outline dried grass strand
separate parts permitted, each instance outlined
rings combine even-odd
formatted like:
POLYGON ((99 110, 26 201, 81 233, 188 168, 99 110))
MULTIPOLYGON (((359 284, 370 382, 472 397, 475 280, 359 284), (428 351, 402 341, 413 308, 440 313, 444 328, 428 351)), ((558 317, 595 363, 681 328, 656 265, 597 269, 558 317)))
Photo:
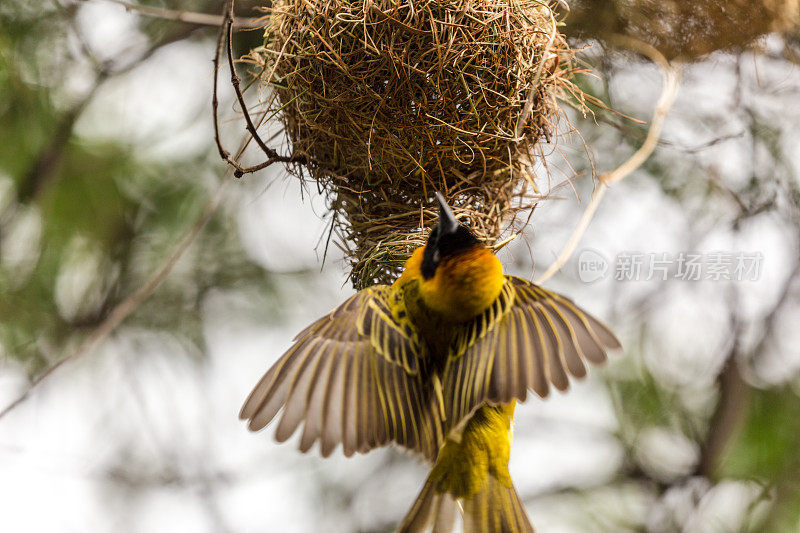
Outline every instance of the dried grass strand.
POLYGON ((675 98, 680 80, 681 68, 679 63, 671 63, 653 46, 629 37, 616 36, 614 42, 618 45, 645 55, 660 67, 663 79, 663 88, 655 108, 648 133, 643 144, 629 159, 613 170, 600 175, 590 200, 570 238, 556 259, 536 281, 537 285, 546 282, 564 265, 572 254, 588 228, 608 188, 613 184, 622 180, 638 168, 650 157, 658 142, 665 118, 675 98))

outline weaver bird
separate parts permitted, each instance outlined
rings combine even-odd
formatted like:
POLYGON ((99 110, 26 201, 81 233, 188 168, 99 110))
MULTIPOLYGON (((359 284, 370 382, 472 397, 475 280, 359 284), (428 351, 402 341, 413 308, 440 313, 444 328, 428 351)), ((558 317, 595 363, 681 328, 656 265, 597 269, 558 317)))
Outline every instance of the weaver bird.
POLYGON ((451 530, 459 508, 463 511, 465 531, 473 533, 509 533, 533 531, 508 472, 512 420, 516 400, 525 401, 529 389, 544 398, 552 385, 562 391, 568 387, 568 375, 583 377, 586 373, 584 362, 601 363, 606 359, 606 350, 621 346, 610 330, 569 300, 523 279, 504 275, 499 259, 459 222, 438 192, 439 218, 426 243, 411 254, 400 277, 390 286, 378 285, 360 291, 328 315, 316 321, 296 336, 294 345, 265 373, 242 407, 240 418, 249 420, 250 430, 261 430, 284 408, 276 432, 277 441, 285 441, 304 423, 300 447, 305 453, 319 439, 323 456, 327 456, 341 443, 347 456, 393 442, 418 453, 434 464, 425 486, 400 527, 401 532, 421 532, 432 526, 437 533, 451 530))

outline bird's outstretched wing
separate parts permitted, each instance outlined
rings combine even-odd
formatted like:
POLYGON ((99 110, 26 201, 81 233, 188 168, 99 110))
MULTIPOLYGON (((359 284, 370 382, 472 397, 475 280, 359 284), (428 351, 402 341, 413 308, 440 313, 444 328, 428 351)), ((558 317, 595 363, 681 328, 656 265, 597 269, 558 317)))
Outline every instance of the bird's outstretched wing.
POLYGON ((606 361, 606 350, 620 348, 620 343, 610 330, 567 298, 545 290, 531 282, 508 275, 501 294, 492 306, 474 320, 465 325, 457 334, 446 363, 443 378, 446 417, 445 430, 449 431, 484 402, 505 403, 515 400, 525 401, 529 388, 542 397, 548 394, 550 384, 563 391, 570 385, 568 375, 580 378, 586 375, 585 361, 598 364, 606 361))
POLYGON ((327 457, 341 442, 346 456, 395 442, 433 461, 443 440, 439 408, 431 408, 433 399, 424 385, 421 367, 425 356, 423 343, 408 320, 401 293, 386 286, 376 286, 359 292, 328 315, 318 320, 296 336, 295 343, 268 371, 256 386, 241 409, 240 418, 249 420, 250 430, 259 430, 268 424, 283 406, 283 412, 276 431, 277 441, 286 441, 304 421, 300 447, 305 453, 317 439, 321 441, 321 454, 327 457))

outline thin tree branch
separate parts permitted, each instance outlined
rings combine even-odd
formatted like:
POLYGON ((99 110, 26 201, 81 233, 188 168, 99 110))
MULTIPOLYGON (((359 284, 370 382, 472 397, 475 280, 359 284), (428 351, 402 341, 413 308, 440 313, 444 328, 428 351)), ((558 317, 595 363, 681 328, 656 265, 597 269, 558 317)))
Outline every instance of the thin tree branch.
POLYGON ((98 75, 89 91, 61 117, 48 142, 39 152, 30 168, 25 174, 20 183, 17 194, 17 198, 20 203, 26 203, 35 197, 51 183, 73 133, 74 126, 81 115, 98 90, 108 78, 108 74, 104 71, 98 75))
POLYGON ((214 60, 214 76, 212 100, 213 121, 215 134, 214 138, 221 158, 234 168, 234 175, 238 178, 247 173, 252 173, 263 169, 275 163, 306 163, 306 158, 303 154, 294 153, 288 156, 279 155, 275 150, 267 146, 258 134, 250 115, 240 87, 240 79, 236 73, 232 47, 234 0, 230 0, 225 12, 224 23, 219 33, 214 60), (262 163, 251 166, 242 166, 223 146, 219 130, 218 107, 218 83, 219 57, 225 42, 227 59, 231 77, 231 83, 245 119, 247 130, 268 158, 262 163))
POLYGON ((619 36, 615 40, 620 44, 630 49, 648 56, 652 61, 661 67, 663 79, 663 86, 661 95, 655 108, 647 136, 642 146, 626 161, 616 169, 598 176, 599 182, 575 230, 557 258, 544 273, 535 282, 540 284, 546 281, 556 273, 567 261, 580 241, 592 220, 606 191, 609 186, 622 180, 638 168, 650 157, 658 142, 666 115, 673 102, 677 92, 680 78, 680 66, 670 64, 659 51, 650 45, 631 38, 619 36))
MULTIPOLYGON (((34 379, 25 391, 0 412, 0 419, 26 400, 34 389, 51 374, 66 362, 78 358, 91 350, 111 333, 133 312, 148 299, 159 285, 171 272, 174 266, 186 250, 197 237, 218 208, 224 196, 229 180, 224 180, 218 188, 214 195, 188 232, 177 244, 167 259, 145 282, 137 291, 128 297, 113 309, 93 332, 71 353, 51 366, 34 379)), ((244 140, 237 153, 238 158, 246 149, 253 137, 244 140)), ((266 112, 259 120, 259 126, 266 116, 266 112)))
MULTIPOLYGON (((128 11, 132 11, 144 16, 166 20, 176 21, 199 26, 219 27, 225 25, 225 17, 220 15, 174 10, 151 6, 147 6, 135 4, 121 0, 105 0, 124 7, 128 11)), ((240 17, 233 20, 233 27, 237 30, 245 30, 258 28, 264 26, 264 17, 240 17)))
MULTIPOLYGON (((720 390, 720 397, 709 424, 709 432, 702 447, 700 460, 696 472, 712 480, 715 469, 731 438, 736 434, 747 413, 747 403, 751 390, 747 383, 743 380, 739 360, 739 347, 740 327, 735 327, 734 344, 718 379, 720 390)), ((751 353, 757 355, 763 352, 774 330, 776 321, 781 310, 792 297, 792 287, 800 275, 800 261, 797 261, 781 289, 781 296, 764 319, 761 337, 751 353)))
POLYGON ((32 381, 25 391, 0 412, 0 420, 29 397, 30 393, 43 381, 64 364, 85 354, 106 338, 113 331, 133 312, 146 300, 170 273, 177 262, 186 250, 192 243, 216 211, 222 199, 229 180, 224 179, 202 213, 196 220, 190 229, 179 242, 168 258, 145 282, 141 287, 115 307, 97 328, 72 352, 49 367, 32 381))
POLYGON ((709 423, 709 432, 702 444, 700 458, 697 468, 698 473, 709 479, 713 479, 715 469, 720 457, 725 450, 731 438, 736 432, 747 413, 747 402, 750 390, 742 378, 736 353, 738 350, 736 345, 729 356, 722 372, 718 378, 720 390, 720 398, 709 423))

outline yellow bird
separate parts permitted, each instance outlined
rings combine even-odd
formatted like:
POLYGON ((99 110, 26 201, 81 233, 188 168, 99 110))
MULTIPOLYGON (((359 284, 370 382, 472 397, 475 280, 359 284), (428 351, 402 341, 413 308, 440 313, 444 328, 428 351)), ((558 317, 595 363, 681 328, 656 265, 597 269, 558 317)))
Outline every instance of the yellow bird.
POLYGON ((460 508, 466 533, 510 533, 534 531, 507 471, 515 400, 525 401, 528 389, 545 398, 551 384, 560 391, 568 388, 568 375, 581 378, 587 373, 584 361, 603 363, 607 351, 621 346, 611 331, 568 299, 522 279, 503 274, 501 263, 454 215, 439 192, 439 219, 425 245, 414 251, 399 278, 390 286, 378 285, 360 291, 328 315, 316 321, 296 336, 294 345, 263 375, 239 413, 253 431, 263 428, 284 408, 275 434, 279 443, 288 439, 303 422, 300 448, 304 453, 319 439, 323 456, 329 456, 341 442, 345 456, 393 443, 418 453, 434 464, 428 480, 399 529, 403 532, 421 532, 433 526, 435 533, 451 531, 460 508))

